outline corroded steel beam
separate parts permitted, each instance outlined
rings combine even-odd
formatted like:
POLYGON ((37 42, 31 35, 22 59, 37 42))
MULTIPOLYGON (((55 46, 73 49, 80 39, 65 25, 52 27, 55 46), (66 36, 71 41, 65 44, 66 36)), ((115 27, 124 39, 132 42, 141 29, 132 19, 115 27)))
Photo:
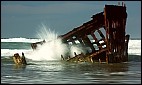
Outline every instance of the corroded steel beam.
MULTIPOLYGON (((125 28, 127 15, 126 11, 126 7, 125 6, 109 5, 105 5, 104 11, 95 15, 92 16, 92 20, 89 21, 85 23, 79 27, 75 28, 71 31, 61 36, 62 40, 66 43, 68 43, 68 41, 66 40, 73 38, 71 37, 76 36, 77 38, 73 40, 79 40, 82 45, 84 43, 86 47, 90 47, 92 50, 93 51, 88 54, 90 55, 84 55, 85 58, 82 59, 82 62, 87 57, 88 59, 89 57, 91 61, 95 61, 92 59, 97 59, 100 61, 102 60, 106 62, 116 62, 127 61, 127 57, 128 57, 127 53, 129 37, 128 34, 125 38, 125 28), (96 30, 101 38, 102 39, 98 39, 96 35, 94 33, 96 30), (104 28, 105 30, 105 36, 104 34, 100 29, 100 28, 104 28), (96 44, 99 49, 100 50, 96 50, 93 45, 96 44), (92 39, 91 39, 87 36, 91 35, 92 37, 92 39), (92 42, 90 41, 94 39, 95 42, 92 42), (103 41, 103 43, 100 43, 100 41, 103 41), (100 55, 103 58, 99 58, 100 55), (105 47, 102 46, 106 45, 105 46, 105 47)), ((76 56, 67 61, 73 61, 78 60, 80 55, 74 55, 76 56)))
MULTIPOLYGON (((125 35, 125 29, 127 16, 126 9, 125 5, 120 6, 114 5, 105 5, 104 10, 104 11, 92 16, 92 20, 89 21, 74 29, 63 35, 57 36, 62 39, 63 43, 69 44, 71 41, 75 46, 78 43, 74 42, 78 40, 82 47, 87 48, 89 47, 92 51, 90 53, 89 51, 85 54, 76 54, 76 52, 74 57, 68 57, 68 59, 63 58, 66 56, 61 55, 61 59, 66 61, 73 62, 82 62, 82 61, 86 62, 86 61, 90 62, 94 62, 94 61, 111 63, 112 62, 123 62, 128 61, 128 43, 130 35, 125 35), (104 28, 105 32, 104 34, 101 29, 102 28, 104 28), (97 33, 98 33, 98 35, 94 34, 97 33)), ((38 43, 35 43, 31 45, 34 45, 38 43)))

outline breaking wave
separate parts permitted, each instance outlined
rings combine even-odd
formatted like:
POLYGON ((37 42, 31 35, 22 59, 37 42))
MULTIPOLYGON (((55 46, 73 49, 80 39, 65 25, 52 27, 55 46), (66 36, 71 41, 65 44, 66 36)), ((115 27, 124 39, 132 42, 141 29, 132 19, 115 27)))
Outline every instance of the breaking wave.
MULTIPOLYGON (((72 57, 73 55, 74 57, 74 52, 77 52, 75 53, 80 54, 81 52, 85 53, 85 51, 79 46, 69 46, 66 44, 62 43, 62 40, 59 38, 57 38, 58 34, 53 31, 49 30, 51 29, 46 28, 46 26, 42 25, 40 30, 37 32, 38 37, 37 39, 23 38, 19 37, 21 38, 9 38, 1 39, 1 44, 3 44, 9 42, 10 42, 8 45, 10 45, 11 47, 10 43, 12 42, 27 43, 33 43, 38 42, 44 40, 47 42, 45 44, 38 47, 37 50, 32 51, 34 50, 30 47, 30 46, 29 44, 29 48, 24 48, 26 49, 21 48, 15 49, 6 48, 7 45, 4 46, 6 47, 1 48, 1 56, 13 56, 13 54, 18 53, 21 55, 22 52, 24 52, 27 59, 28 58, 34 60, 57 60, 61 59, 61 55, 65 56, 67 54, 72 57)), ((134 40, 130 39, 128 45, 128 54, 131 55, 136 55, 141 56, 141 40, 134 40)), ((16 45, 11 45, 14 46, 16 45)), ((21 45, 20 43, 19 45, 21 45)))

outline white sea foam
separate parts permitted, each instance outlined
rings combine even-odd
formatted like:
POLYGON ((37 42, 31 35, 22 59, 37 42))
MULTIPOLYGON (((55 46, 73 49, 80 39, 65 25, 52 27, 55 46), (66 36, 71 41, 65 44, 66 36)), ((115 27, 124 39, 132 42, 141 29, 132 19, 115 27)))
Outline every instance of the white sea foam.
POLYGON ((25 54, 30 54, 32 51, 32 49, 1 49, 1 56, 12 56, 16 53, 19 53, 20 57, 22 54, 23 51, 25 54))
MULTIPOLYGON (((128 49, 129 56, 130 55, 141 55, 141 40, 129 40, 128 49)), ((21 54, 23 51, 25 54, 26 55, 30 55, 32 52, 33 54, 37 52, 35 51, 34 51, 31 49, 1 49, 1 56, 11 56, 15 53, 17 53, 21 54)), ((51 42, 44 45, 43 46, 42 48, 45 48, 44 50, 40 50, 47 53, 47 55, 48 55, 50 51, 47 51, 50 49, 51 50, 55 47, 53 46, 53 47, 49 47, 51 45, 52 46, 51 44, 53 44, 53 40, 52 43, 51 42), (47 46, 48 48, 46 48, 47 46)), ((75 49, 78 54, 82 51, 83 51, 82 48, 78 49, 80 47, 75 47, 73 46, 69 48, 73 49, 70 51, 72 51, 70 56, 73 56, 74 55, 73 51, 74 53, 75 49)), ((54 44, 58 44, 56 46, 61 47, 59 48, 61 49, 57 49, 57 48, 52 51, 54 52, 55 50, 60 53, 63 49, 62 46, 65 47, 63 46, 67 46, 65 44, 61 46, 60 46, 60 45, 61 44, 64 44, 60 42, 60 44, 59 45, 56 41, 60 41, 59 40, 55 40, 54 43, 54 44)), ((39 39, 38 39, 34 41, 39 41, 39 39)), ((70 49, 66 49, 64 50, 68 50, 70 49)), ((27 42, 30 42, 30 38, 29 41, 27 42)), ((56 55, 54 53, 52 54, 56 55)))
POLYGON ((27 42, 32 43, 41 41, 43 39, 31 39, 25 38, 19 37, 21 38, 13 38, 1 39, 1 42, 27 42))
POLYGON ((141 55, 141 40, 129 40, 128 47, 128 53, 134 55, 141 55))
MULTIPOLYGON (((74 52, 77 52, 75 53, 80 54, 81 52, 85 53, 85 52, 82 47, 76 46, 67 46, 66 44, 62 43, 61 39, 59 38, 57 39, 58 34, 53 31, 50 31, 52 30, 46 28, 46 26, 42 25, 40 30, 36 33, 38 33, 37 36, 38 34, 38 39, 19 38, 15 38, 1 39, 1 42, 28 42, 32 43, 41 41, 45 39, 46 41, 46 43, 35 50, 34 51, 31 49, 1 49, 1 56, 13 56, 13 54, 17 53, 22 54, 20 53, 24 52, 26 57, 34 60, 57 60, 61 59, 61 55, 66 56, 64 55, 68 54, 68 52, 71 57, 74 56, 74 52)), ((141 40, 131 40, 130 38, 128 45, 128 53, 131 55, 141 55, 141 40)), ((79 43, 78 41, 77 43, 79 43)), ((93 40, 92 41, 93 43, 93 40)))
POLYGON ((27 55, 27 57, 33 60, 61 60, 61 56, 62 54, 65 58, 65 55, 69 53, 69 55, 71 55, 75 52, 78 54, 84 51, 80 48, 78 47, 74 47, 76 46, 69 48, 71 47, 67 46, 68 45, 61 42, 63 41, 59 38, 57 38, 58 34, 53 31, 52 31, 48 28, 47 30, 46 26, 42 25, 41 29, 37 32, 39 32, 38 34, 39 38, 46 41, 46 43, 38 48, 36 49, 38 50, 34 50, 31 54, 27 55))

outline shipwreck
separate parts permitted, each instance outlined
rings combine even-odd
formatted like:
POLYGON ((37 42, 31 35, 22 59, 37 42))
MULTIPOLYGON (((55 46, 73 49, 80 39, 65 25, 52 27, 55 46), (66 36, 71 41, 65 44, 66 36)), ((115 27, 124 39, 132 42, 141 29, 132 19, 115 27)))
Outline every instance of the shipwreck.
MULTIPOLYGON (((98 13, 95 15, 93 15, 91 20, 78 27, 77 27, 65 34, 59 36, 59 38, 61 38, 63 42, 64 43, 68 44, 71 43, 75 45, 77 44, 79 44, 75 42, 78 41, 81 46, 85 48, 89 48, 92 50, 87 52, 86 54, 82 53, 77 55, 78 54, 74 53, 74 57, 71 57, 65 58, 65 56, 61 55, 61 59, 64 61, 71 62, 99 62, 114 63, 127 62, 128 60, 128 44, 130 35, 125 33, 126 28, 126 24, 127 16, 126 7, 124 3, 121 4, 123 5, 105 5, 103 12, 98 13), (96 35, 97 34, 99 35, 96 35)), ((32 48, 34 48, 34 45, 39 44, 39 41, 38 43, 32 43, 32 48)), ((43 40, 42 42, 40 44, 42 44, 43 40)))

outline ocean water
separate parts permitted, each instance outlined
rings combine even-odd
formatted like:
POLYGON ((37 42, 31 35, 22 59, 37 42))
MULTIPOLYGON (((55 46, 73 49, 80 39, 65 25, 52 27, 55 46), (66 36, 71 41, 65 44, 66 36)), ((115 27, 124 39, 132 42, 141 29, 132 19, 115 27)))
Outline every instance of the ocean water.
MULTIPOLYGON (((141 84, 141 40, 139 39, 130 39, 129 42, 128 46, 129 60, 128 62, 121 63, 107 64, 101 63, 103 64, 97 63, 75 63, 61 62, 60 59, 60 53, 64 53, 63 51, 68 49, 65 49, 63 44, 58 42, 57 45, 55 41, 50 43, 50 42, 46 45, 43 47, 41 46, 38 51, 33 51, 30 45, 30 44, 34 42, 41 41, 42 39, 19 38, 4 38, 6 39, 1 39, 1 83, 16 84, 141 84), (22 52, 24 52, 28 65, 24 66, 19 66, 15 65, 12 59, 13 54, 18 53, 21 55, 22 52), (48 48, 43 48, 46 47, 48 48)), ((72 49, 75 50, 80 51, 80 49, 72 49)))

